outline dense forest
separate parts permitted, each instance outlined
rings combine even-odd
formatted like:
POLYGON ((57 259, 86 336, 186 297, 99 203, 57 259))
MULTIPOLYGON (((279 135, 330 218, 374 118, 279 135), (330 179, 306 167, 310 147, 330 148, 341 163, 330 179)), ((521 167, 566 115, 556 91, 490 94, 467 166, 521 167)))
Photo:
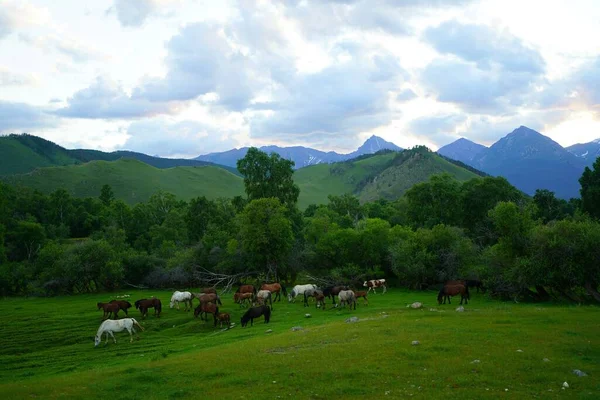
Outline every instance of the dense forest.
POLYGON ((342 282, 357 285, 367 278, 386 277, 398 286, 426 289, 449 279, 465 278, 482 279, 490 295, 506 298, 543 300, 558 297, 580 302, 600 298, 598 287, 600 280, 600 159, 580 177, 581 199, 559 200, 548 190, 539 190, 530 198, 499 177, 484 176, 461 182, 446 174, 432 176, 427 182, 416 184, 396 201, 379 200, 362 204, 353 195, 329 196, 328 204, 310 206, 302 213, 297 206, 299 187, 293 183, 293 164, 275 153, 267 154, 253 147, 238 163, 238 169, 244 177, 246 197, 222 198, 215 200, 199 197, 186 202, 169 193, 158 191, 147 201, 131 206, 115 198, 110 186, 105 185, 97 197, 75 198, 61 188, 48 195, 31 189, 0 183, 0 292, 4 295, 56 295, 111 290, 133 286, 185 288, 230 281, 280 280, 287 284, 312 279, 321 282, 342 282))

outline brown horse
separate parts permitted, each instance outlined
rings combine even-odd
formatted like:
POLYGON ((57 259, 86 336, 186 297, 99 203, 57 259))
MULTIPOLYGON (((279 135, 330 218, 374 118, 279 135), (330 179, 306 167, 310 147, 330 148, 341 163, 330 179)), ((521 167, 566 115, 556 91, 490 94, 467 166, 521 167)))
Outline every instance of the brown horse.
POLYGON ((240 304, 240 307, 243 307, 244 303, 248 304, 249 305, 251 304, 254 298, 254 294, 252 293, 235 293, 234 296, 234 302, 240 304))
POLYGON ((356 299, 357 300, 362 297, 364 300, 364 304, 369 305, 367 296, 368 292, 366 291, 354 291, 356 299))
POLYGON ((463 304, 463 299, 465 302, 465 304, 468 304, 468 300, 470 299, 470 295, 467 286, 462 284, 445 284, 439 293, 437 298, 440 305, 445 304, 447 299, 449 304, 451 304, 450 297, 460 294, 461 296, 461 300, 460 304, 463 304))
POLYGON ((219 313, 216 315, 218 322, 219 320, 219 327, 222 328, 223 323, 225 323, 227 328, 229 328, 231 324, 230 314, 226 313, 219 313))
POLYGON ((213 303, 200 303, 200 305, 195 308, 194 312, 194 316, 197 317, 200 315, 201 320, 208 321, 208 313, 213 314, 214 321, 214 325, 216 328, 217 320, 217 316, 219 312, 217 305, 213 303), (204 314, 205 318, 202 317, 202 314, 204 314))
POLYGON ((236 293, 251 293, 256 294, 257 292, 256 288, 252 285, 242 285, 237 289, 236 293))
POLYGON ((287 292, 286 288, 279 283, 275 282, 270 284, 264 283, 261 285, 260 290, 267 290, 271 292, 274 296, 274 300, 272 301, 280 301, 281 299, 281 293, 282 291, 284 296, 287 296, 287 292))
POLYGON ((160 318, 160 314, 162 310, 162 305, 160 300, 156 298, 149 299, 142 299, 135 302, 136 309, 139 309, 144 319, 147 315, 149 307, 155 309, 154 315, 160 318))
POLYGON ((314 292, 315 304, 316 308, 318 308, 320 304, 322 308, 322 310, 325 310, 325 296, 321 291, 320 293, 316 291, 314 292))
POLYGON ((204 288, 200 289, 200 293, 211 294, 217 294, 217 290, 213 287, 206 287, 208 288, 204 288))
POLYGON ((132 307, 131 303, 125 300, 111 300, 110 303, 114 304, 118 304, 120 309, 124 311, 127 317, 128 315, 128 309, 132 307))
POLYGON ((102 309, 104 313, 102 319, 104 320, 111 317, 111 313, 113 318, 113 319, 117 319, 118 315, 118 312, 120 309, 119 305, 114 303, 106 303, 98 302, 97 304, 98 310, 102 309))
POLYGON ((193 297, 198 299, 200 303, 206 303, 211 302, 217 304, 222 305, 222 303, 220 297, 215 293, 192 293, 193 297))

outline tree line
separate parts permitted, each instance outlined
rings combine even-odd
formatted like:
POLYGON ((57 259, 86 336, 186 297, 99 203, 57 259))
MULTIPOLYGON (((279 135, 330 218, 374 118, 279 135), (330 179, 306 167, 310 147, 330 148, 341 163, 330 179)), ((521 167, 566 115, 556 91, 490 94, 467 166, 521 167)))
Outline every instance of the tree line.
POLYGON ((492 296, 541 300, 559 297, 581 302, 591 298, 599 301, 600 261, 600 159, 581 176, 581 199, 561 200, 546 190, 538 190, 533 197, 526 196, 500 177, 483 177, 460 182, 449 175, 436 175, 408 190, 404 196, 394 201, 381 200, 362 204, 353 195, 329 196, 327 204, 311 205, 302 212, 297 207, 299 190, 293 181, 293 163, 275 153, 267 154, 252 147, 244 158, 238 161, 238 170, 244 175, 246 197, 210 199, 202 196, 184 202, 169 193, 158 191, 147 201, 131 206, 115 198, 109 185, 105 185, 96 198, 75 198, 61 188, 48 195, 23 187, 14 187, 0 182, 0 292, 4 295, 51 295, 93 292, 133 286, 154 287, 190 287, 203 285, 210 274, 282 281, 289 284, 308 276, 325 281, 358 284, 367 278, 386 277, 398 285, 425 290, 449 279, 465 278, 482 280, 492 296))

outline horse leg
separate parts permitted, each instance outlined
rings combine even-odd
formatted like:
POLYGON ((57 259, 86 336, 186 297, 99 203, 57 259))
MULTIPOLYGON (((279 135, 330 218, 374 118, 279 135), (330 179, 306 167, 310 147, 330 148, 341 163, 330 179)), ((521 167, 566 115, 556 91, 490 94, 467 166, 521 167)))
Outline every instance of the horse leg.
POLYGON ((110 332, 111 337, 112 337, 115 344, 117 343, 116 339, 113 332, 112 331, 108 331, 109 334, 110 332))

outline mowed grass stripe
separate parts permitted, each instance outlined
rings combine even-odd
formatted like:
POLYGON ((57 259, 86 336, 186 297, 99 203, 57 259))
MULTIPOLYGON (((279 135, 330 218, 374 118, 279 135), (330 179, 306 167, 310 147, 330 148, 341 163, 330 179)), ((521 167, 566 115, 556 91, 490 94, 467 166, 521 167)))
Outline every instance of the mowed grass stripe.
MULTIPOLYGON (((475 294, 465 313, 454 312, 456 304, 440 306, 435 305, 435 293, 393 290, 384 295, 370 295, 370 306, 359 305, 357 311, 306 309, 300 304, 277 303, 269 326, 260 320, 251 328, 235 328, 222 332, 186 313, 168 309, 169 292, 132 292, 133 300, 155 294, 163 301, 163 318, 141 321, 137 309, 129 313, 146 327, 139 340, 130 345, 127 333, 116 334, 118 343, 94 348, 92 338, 100 323, 101 312, 95 310, 95 302, 109 300, 105 294, 41 299, 10 299, 0 302, 0 310, 8 323, 0 325, 0 333, 5 341, 0 359, 1 392, 13 398, 36 396, 44 398, 167 398, 207 396, 211 398, 256 398, 268 393, 270 398, 377 398, 389 393, 392 397, 437 398, 456 396, 463 398, 507 398, 540 397, 599 398, 600 390, 598 380, 600 353, 598 307, 498 303, 475 294), (426 304, 424 311, 405 308, 415 300, 426 304), (580 378, 570 372, 577 367, 590 375, 580 378), (348 325, 344 319, 356 315, 362 320, 348 325), (571 385, 567 393, 561 389, 563 380, 571 385), (305 329, 293 333, 289 328, 299 325, 305 329), (411 346, 411 340, 420 340, 420 346, 411 346), (312 313, 312 319, 303 318, 306 312, 312 313)), ((237 325, 242 312, 227 295, 221 310, 230 312, 237 325)))

